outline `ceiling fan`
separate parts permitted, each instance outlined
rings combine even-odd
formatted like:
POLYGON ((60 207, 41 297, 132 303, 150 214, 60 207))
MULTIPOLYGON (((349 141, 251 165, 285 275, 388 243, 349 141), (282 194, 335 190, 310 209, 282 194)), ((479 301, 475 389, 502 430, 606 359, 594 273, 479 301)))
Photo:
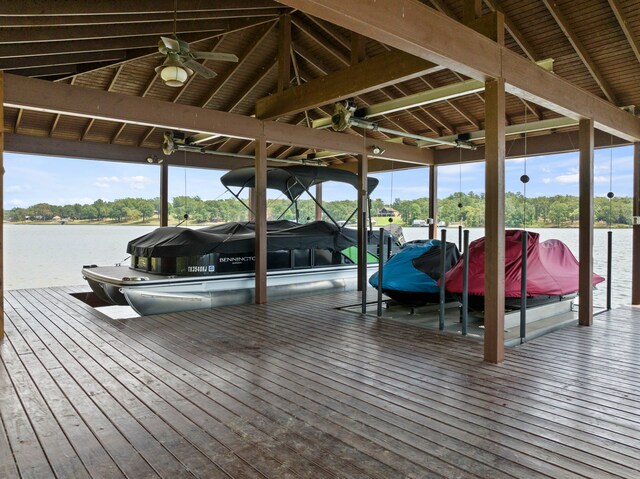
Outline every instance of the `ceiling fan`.
POLYGON ((208 79, 214 77, 216 73, 197 61, 197 59, 237 62, 238 58, 236 55, 227 53, 191 51, 188 43, 178 38, 176 33, 177 15, 177 0, 175 1, 173 34, 172 37, 167 37, 161 36, 157 46, 160 53, 166 56, 166 58, 162 65, 155 69, 160 75, 166 85, 173 87, 182 87, 184 83, 194 72, 208 79))

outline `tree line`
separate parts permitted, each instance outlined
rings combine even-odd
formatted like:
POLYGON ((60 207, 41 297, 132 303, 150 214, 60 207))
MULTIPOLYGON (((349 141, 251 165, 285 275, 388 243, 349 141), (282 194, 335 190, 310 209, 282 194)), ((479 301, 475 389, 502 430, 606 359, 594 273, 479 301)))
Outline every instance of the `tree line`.
MULTIPOLYGON (((12 222, 35 221, 53 221, 57 216, 62 220, 105 221, 115 223, 148 222, 156 217, 159 209, 159 199, 124 198, 110 202, 99 199, 91 204, 78 204, 59 206, 42 203, 25 208, 15 208, 4 211, 4 219, 12 222)), ((526 198, 520 193, 507 192, 505 198, 505 224, 509 227, 521 227, 525 222, 528 227, 569 226, 577 224, 579 211, 578 198, 574 196, 561 195, 526 198)), ((190 223, 242 221, 247 219, 247 208, 236 199, 204 200, 196 196, 191 197, 179 196, 169 203, 169 214, 175 224, 183 220, 186 214, 190 223)), ((484 195, 470 192, 451 195, 438 201, 438 220, 450 224, 462 224, 469 227, 484 227, 484 195)), ((632 197, 616 197, 612 199, 597 197, 594 201, 594 215, 596 224, 632 225, 632 197)), ((315 218, 315 205, 311 199, 298 201, 298 211, 284 199, 268 200, 268 216, 272 219, 280 218, 305 222, 315 218)), ((392 205, 387 205, 380 199, 372 200, 372 216, 377 216, 376 212, 386 206, 390 206, 399 212, 404 223, 410 224, 416 219, 426 219, 428 215, 429 198, 420 198, 412 200, 395 199, 392 205)), ((346 221, 356 207, 356 201, 350 200, 327 201, 323 205, 328 214, 337 221, 346 221)))

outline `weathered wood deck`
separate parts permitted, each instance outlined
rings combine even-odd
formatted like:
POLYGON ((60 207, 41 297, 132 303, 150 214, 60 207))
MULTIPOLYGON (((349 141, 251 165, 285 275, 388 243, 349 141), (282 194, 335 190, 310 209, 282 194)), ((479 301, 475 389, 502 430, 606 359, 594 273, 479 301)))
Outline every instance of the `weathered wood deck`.
POLYGON ((569 327, 507 352, 505 365, 495 366, 481 362, 481 344, 394 323, 338 311, 331 307, 357 301, 354 293, 275 302, 265 306, 237 306, 202 312, 162 315, 131 320, 111 320, 67 294, 68 288, 11 291, 6 294, 6 338, 0 345, 0 477, 100 477, 309 478, 342 477, 358 478, 443 477, 519 478, 640 477, 640 389, 640 309, 622 308, 598 317, 593 328, 569 327))

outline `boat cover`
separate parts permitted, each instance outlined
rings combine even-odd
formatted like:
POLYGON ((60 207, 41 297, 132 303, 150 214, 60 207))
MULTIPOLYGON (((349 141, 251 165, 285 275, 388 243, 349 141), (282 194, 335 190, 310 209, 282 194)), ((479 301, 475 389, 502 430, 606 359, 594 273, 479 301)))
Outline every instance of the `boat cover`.
MULTIPOLYGON (((539 243, 539 233, 528 232, 527 253, 527 296, 539 296, 543 295, 558 296, 577 292, 579 288, 579 264, 569 248, 563 242, 553 239, 539 243)), ((521 297, 522 230, 506 230, 505 235, 505 297, 521 297)), ((469 270, 468 291, 470 295, 484 295, 484 251, 485 237, 469 243, 469 270)), ((462 293, 463 258, 445 275, 446 285, 446 290, 453 293, 462 293)), ((595 273, 593 277, 593 286, 605 280, 595 273)))
MULTIPOLYGON (((305 165, 296 165, 284 167, 267 168, 267 188, 280 190, 291 201, 295 201, 308 189, 315 185, 328 181, 335 181, 349 184, 358 189, 358 176, 348 171, 329 168, 305 165)), ((226 187, 253 187, 255 183, 255 167, 247 167, 229 171, 221 177, 222 184, 226 187)), ((369 194, 375 189, 379 180, 370 176, 367 180, 369 194)))
MULTIPOLYGON (((199 256, 215 252, 229 254, 247 253, 255 251, 255 226, 252 222, 242 223, 234 222, 201 229, 193 229, 182 227, 161 227, 129 242, 127 248, 127 253, 135 256, 150 257, 172 257, 199 256)), ((324 221, 318 221, 302 225, 288 221, 269 221, 267 225, 267 251, 316 248, 339 251, 357 243, 357 230, 343 229, 324 221)))
MULTIPOLYGON (((439 292, 438 281, 440 277, 440 261, 442 249, 440 240, 418 240, 406 243, 402 246, 398 253, 391 257, 383 266, 383 273, 382 290, 418 293, 434 293, 439 292)), ((447 242, 445 265, 447 271, 459 260, 460 254, 455 244, 447 242)), ((378 273, 376 272, 370 277, 369 282, 373 287, 378 288, 378 273)))

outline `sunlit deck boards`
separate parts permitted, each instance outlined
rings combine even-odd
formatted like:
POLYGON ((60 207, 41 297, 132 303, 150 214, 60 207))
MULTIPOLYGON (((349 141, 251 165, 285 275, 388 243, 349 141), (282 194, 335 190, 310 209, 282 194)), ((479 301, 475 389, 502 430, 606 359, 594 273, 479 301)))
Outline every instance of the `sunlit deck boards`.
POLYGON ((373 477, 384 478, 409 477, 637 477, 640 466, 640 394, 636 386, 639 371, 640 309, 623 308, 597 318, 593 328, 569 327, 508 352, 504 366, 481 363, 482 345, 390 322, 381 324, 372 319, 330 309, 335 305, 355 302, 354 294, 333 295, 254 306, 238 306, 204 312, 165 315, 131 320, 110 321, 59 289, 9 291, 6 300, 7 339, 0 345, 0 477, 273 477, 373 477))

